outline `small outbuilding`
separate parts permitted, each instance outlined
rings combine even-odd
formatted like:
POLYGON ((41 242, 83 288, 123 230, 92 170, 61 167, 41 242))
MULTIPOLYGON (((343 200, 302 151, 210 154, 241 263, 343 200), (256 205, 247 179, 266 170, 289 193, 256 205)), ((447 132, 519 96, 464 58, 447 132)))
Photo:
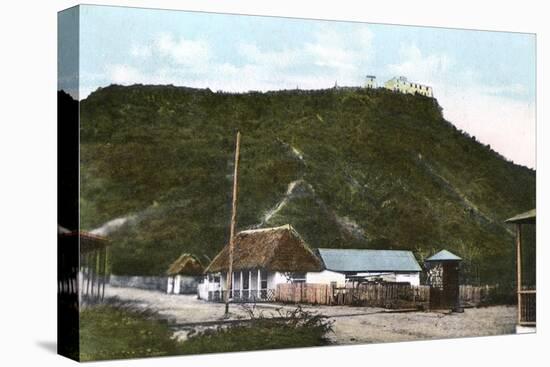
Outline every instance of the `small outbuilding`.
POLYGON ((425 260, 425 266, 427 270, 427 280, 430 287, 430 308, 435 309, 447 309, 460 310, 459 297, 459 270, 462 259, 458 256, 446 250, 442 250, 425 260))
MULTIPOLYGON (((234 239, 232 284, 229 290, 229 298, 233 301, 263 301, 272 299, 277 285, 281 283, 305 282, 307 272, 320 272, 323 268, 321 260, 291 225, 287 224, 279 227, 248 230, 237 233, 234 239)), ((228 291, 226 284, 229 266, 229 245, 226 245, 214 259, 205 270, 206 274, 203 283, 199 285, 199 298, 214 301, 223 300, 224 292, 228 291)))
POLYGON ((197 287, 202 277, 204 270, 204 268, 199 259, 193 255, 188 253, 184 253, 170 265, 166 273, 168 277, 167 280, 167 293, 180 294, 195 294, 197 291, 197 287))

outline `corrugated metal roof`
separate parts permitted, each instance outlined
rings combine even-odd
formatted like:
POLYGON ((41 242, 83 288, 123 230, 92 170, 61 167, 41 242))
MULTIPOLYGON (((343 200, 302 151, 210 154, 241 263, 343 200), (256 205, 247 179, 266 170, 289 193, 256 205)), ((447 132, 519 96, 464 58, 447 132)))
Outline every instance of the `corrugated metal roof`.
POLYGON ((318 250, 327 270, 352 272, 371 271, 393 271, 414 272, 422 270, 411 251, 395 250, 379 250, 357 249, 326 249, 320 248, 318 250))
POLYGON ((526 212, 517 215, 513 217, 506 220, 505 222, 510 223, 535 223, 536 221, 536 209, 533 209, 526 212))
POLYGON ((426 259, 425 261, 461 261, 462 259, 449 251, 445 250, 440 251, 434 255, 426 259))

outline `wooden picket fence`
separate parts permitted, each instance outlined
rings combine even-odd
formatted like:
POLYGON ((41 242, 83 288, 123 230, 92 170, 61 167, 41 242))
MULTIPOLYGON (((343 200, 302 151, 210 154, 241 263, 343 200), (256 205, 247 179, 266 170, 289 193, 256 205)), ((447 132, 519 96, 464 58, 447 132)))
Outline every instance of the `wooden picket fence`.
POLYGON ((333 304, 333 289, 330 285, 322 284, 292 283, 286 284, 278 284, 275 294, 275 299, 277 302, 290 303, 301 303, 310 304, 329 305, 333 304))
POLYGON ((481 304, 486 302, 490 296, 490 294, 496 290, 496 286, 484 285, 486 286, 459 285, 459 296, 461 305, 466 306, 477 306, 481 304))
POLYGON ((279 284, 276 289, 275 298, 276 301, 286 303, 299 303, 325 305, 348 305, 393 308, 402 308, 426 306, 429 301, 429 286, 412 286, 407 283, 394 283, 362 284, 356 287, 345 287, 339 288, 324 284, 292 283, 294 284, 279 284))
MULTIPOLYGON (((334 287, 324 284, 291 283, 287 284, 278 284, 275 293, 275 301, 285 303, 297 303, 323 305, 344 305, 378 307, 393 309, 416 308, 429 309, 430 297, 430 287, 425 285, 413 286, 407 283, 367 283, 354 287, 334 287)), ((485 301, 491 291, 494 290, 494 286, 485 286, 479 287, 463 284, 460 288, 460 303, 465 306, 476 306, 485 301)))

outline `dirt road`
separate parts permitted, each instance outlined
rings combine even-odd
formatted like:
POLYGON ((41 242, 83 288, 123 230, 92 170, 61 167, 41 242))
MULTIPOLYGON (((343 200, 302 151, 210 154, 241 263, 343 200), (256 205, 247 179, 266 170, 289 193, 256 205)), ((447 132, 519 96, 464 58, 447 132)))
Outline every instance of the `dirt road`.
POLYGON ((491 307, 466 309, 463 313, 454 313, 448 314, 432 312, 388 313, 381 313, 365 316, 341 317, 335 319, 333 341, 340 344, 390 342, 432 339, 510 334, 515 333, 516 308, 509 306, 495 306, 491 307))
MULTIPOLYGON (((389 313, 379 308, 339 306, 302 306, 307 310, 320 313, 329 317, 334 322, 333 326, 334 332, 328 336, 335 344, 389 342, 474 336, 499 335, 514 333, 515 329, 516 307, 500 306, 466 309, 464 313, 447 314, 434 312, 389 313)), ((137 306, 154 310, 173 323, 181 326, 176 335, 184 340, 188 333, 198 329, 203 329, 214 322, 222 323, 227 321, 224 317, 224 305, 202 301, 191 295, 170 295, 159 292, 130 288, 106 287, 106 296, 111 297, 115 296, 122 300, 135 302, 137 306)), ((279 315, 278 309, 283 312, 295 309, 294 305, 268 304, 258 304, 255 312, 262 312, 265 317, 275 317, 279 315)), ((231 316, 228 320, 243 320, 249 317, 245 309, 237 305, 230 305, 231 316)))

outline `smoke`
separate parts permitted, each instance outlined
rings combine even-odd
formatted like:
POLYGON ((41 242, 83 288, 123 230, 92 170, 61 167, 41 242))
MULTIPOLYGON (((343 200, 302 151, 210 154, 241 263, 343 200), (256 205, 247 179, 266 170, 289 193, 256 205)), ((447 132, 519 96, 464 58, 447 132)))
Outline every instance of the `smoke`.
POLYGON ((106 236, 116 231, 126 224, 132 224, 136 222, 138 216, 134 214, 125 217, 121 217, 113 219, 105 223, 101 226, 97 228, 90 231, 90 233, 95 235, 102 236, 106 236))
POLYGON ((175 208, 185 208, 191 201, 189 200, 177 201, 168 206, 162 206, 155 200, 151 205, 140 211, 110 220, 99 227, 92 230, 89 233, 100 236, 107 236, 117 231, 126 225, 134 225, 148 218, 160 215, 161 212, 168 210, 172 210, 175 208))

